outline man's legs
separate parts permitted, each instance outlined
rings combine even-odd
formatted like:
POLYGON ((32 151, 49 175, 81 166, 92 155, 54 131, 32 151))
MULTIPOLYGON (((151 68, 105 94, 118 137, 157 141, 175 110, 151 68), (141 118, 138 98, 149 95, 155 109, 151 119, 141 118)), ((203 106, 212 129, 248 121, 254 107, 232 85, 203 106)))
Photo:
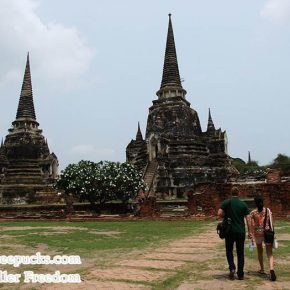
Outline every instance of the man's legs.
POLYGON ((233 237, 230 236, 226 238, 225 239, 226 255, 229 267, 230 272, 234 272, 236 268, 235 264, 234 264, 233 247, 234 241, 233 237))
POLYGON ((244 277, 244 250, 245 234, 241 234, 243 235, 238 235, 235 240, 236 242, 237 259, 238 261, 238 269, 237 274, 239 279, 240 279, 244 277))

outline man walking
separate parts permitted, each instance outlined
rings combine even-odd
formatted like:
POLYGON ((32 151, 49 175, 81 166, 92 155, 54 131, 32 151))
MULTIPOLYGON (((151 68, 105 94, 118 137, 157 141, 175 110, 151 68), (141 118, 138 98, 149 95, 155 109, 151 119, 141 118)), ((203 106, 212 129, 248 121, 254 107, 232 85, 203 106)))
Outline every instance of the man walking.
POLYGON ((233 187, 231 191, 232 197, 224 201, 218 211, 218 217, 222 218, 226 217, 231 219, 231 229, 229 235, 227 235, 225 239, 226 255, 229 267, 229 278, 233 281, 236 268, 234 261, 233 251, 234 243, 236 243, 237 259, 238 263, 237 274, 239 280, 244 280, 244 253, 245 231, 245 224, 244 220, 246 216, 247 221, 248 233, 249 231, 250 221, 247 215, 249 215, 249 210, 247 206, 244 202, 239 199, 239 190, 237 187, 233 187))

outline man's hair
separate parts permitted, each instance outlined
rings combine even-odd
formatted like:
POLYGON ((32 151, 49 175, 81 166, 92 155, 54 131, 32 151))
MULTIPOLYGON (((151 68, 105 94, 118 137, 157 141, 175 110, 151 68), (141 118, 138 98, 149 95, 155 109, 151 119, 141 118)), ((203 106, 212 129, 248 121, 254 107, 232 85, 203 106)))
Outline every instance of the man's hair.
POLYGON ((231 190, 232 197, 233 196, 239 196, 239 191, 238 187, 234 186, 231 190))

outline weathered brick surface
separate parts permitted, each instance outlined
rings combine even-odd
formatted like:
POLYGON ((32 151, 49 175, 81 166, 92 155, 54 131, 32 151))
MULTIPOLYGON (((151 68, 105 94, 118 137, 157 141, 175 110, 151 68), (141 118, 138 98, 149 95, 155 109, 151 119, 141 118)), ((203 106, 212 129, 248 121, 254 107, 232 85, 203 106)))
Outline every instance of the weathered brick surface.
POLYGON ((206 131, 203 131, 199 120, 198 113, 194 110, 186 99, 186 92, 183 88, 180 79, 175 46, 172 27, 170 21, 168 29, 168 33, 163 71, 162 83, 160 88, 157 93, 158 99, 153 100, 153 104, 149 109, 145 138, 143 139, 139 126, 135 141, 131 140, 126 149, 127 161, 143 171, 149 187, 149 192, 157 196, 182 197, 198 183, 203 182, 225 182, 238 171, 233 167, 229 157, 226 152, 227 140, 225 132, 220 129, 215 128, 210 111, 206 131))
POLYGON ((269 207, 276 217, 290 217, 290 183, 257 183, 247 184, 201 184, 196 187, 196 191, 189 199, 189 203, 188 207, 191 214, 196 214, 197 210, 201 210, 207 215, 215 215, 220 206, 222 201, 230 196, 232 186, 237 186, 240 191, 240 198, 248 198, 252 199, 256 194, 260 194, 264 199, 264 203, 265 207, 269 207))
POLYGON ((152 217, 158 215, 159 209, 158 211, 158 207, 156 203, 156 198, 154 197, 150 197, 146 199, 145 199, 143 203, 140 206, 140 216, 143 217, 152 217))
POLYGON ((269 183, 280 183, 281 181, 281 171, 279 170, 277 170, 269 168, 267 170, 266 182, 269 183))

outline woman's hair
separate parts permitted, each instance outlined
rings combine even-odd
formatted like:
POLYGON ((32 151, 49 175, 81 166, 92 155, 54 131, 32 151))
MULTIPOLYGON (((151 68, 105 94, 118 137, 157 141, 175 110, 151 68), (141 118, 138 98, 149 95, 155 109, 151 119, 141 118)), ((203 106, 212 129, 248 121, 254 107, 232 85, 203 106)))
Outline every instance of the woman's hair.
POLYGON ((255 204, 257 207, 259 212, 261 212, 263 209, 263 199, 261 195, 257 195, 254 199, 255 204))

